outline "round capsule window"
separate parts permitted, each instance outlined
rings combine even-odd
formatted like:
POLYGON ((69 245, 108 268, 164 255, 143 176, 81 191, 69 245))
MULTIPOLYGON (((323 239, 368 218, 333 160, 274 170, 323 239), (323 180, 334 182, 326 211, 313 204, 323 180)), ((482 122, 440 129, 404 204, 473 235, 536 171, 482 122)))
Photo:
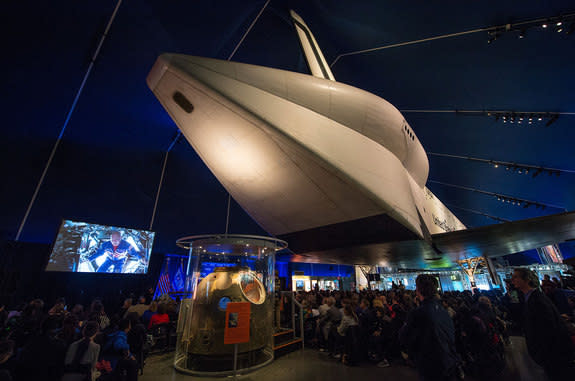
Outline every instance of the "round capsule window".
POLYGON ((254 304, 260 304, 264 303, 266 296, 264 287, 260 280, 251 272, 242 272, 239 276, 240 287, 245 298, 249 301, 254 304))

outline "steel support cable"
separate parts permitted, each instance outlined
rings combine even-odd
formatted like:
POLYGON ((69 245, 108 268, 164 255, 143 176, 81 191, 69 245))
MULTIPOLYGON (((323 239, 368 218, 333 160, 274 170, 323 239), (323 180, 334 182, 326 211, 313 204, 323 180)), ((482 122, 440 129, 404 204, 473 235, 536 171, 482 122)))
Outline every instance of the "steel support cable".
POLYGON ((505 167, 514 168, 525 168, 531 170, 543 172, 554 172, 575 173, 575 170, 568 169, 552 168, 534 165, 503 161, 491 159, 475 158, 475 157, 456 155, 439 153, 431 152, 427 152, 426 151, 427 155, 434 156, 452 158, 461 159, 480 162, 489 164, 494 165, 500 165, 505 167))
POLYGON ((68 125, 75 108, 93 68, 96 60, 98 56, 121 4, 122 0, 118 0, 118 1, 102 35, 99 41, 97 48, 92 56, 87 70, 70 108, 68 112, 57 139, 52 149, 48 159, 45 165, 42 173, 26 211, 24 216, 19 226, 15 239, 17 241, 19 240, 22 232, 32 208, 34 204, 47 173, 50 167, 56 152, 68 125))
POLYGON ((537 205, 559 209, 564 211, 568 211, 565 207, 547 203, 524 199, 517 197, 502 194, 478 189, 459 185, 441 182, 440 181, 428 180, 428 182, 442 185, 446 186, 478 193, 489 195, 494 197, 498 197, 511 200, 515 200, 521 203, 533 205, 537 206, 537 205))
MULTIPOLYGON (((151 219, 149 227, 149 230, 152 230, 153 225, 155 218, 157 210, 158 202, 165 175, 166 169, 169 153, 181 135, 181 131, 178 130, 178 134, 172 142, 169 147, 165 154, 161 173, 157 190, 151 219)), ((230 61, 237 51, 240 46, 243 42, 248 34, 251 30, 271 0, 267 0, 267 1, 259 12, 246 31, 230 55, 226 60, 230 61)), ((228 234, 229 222, 230 207, 231 201, 231 195, 228 193, 227 211, 225 232, 226 236, 228 234)))
MULTIPOLYGON (((339 54, 330 65, 330 69, 332 67, 343 57, 361 54, 392 48, 417 44, 432 41, 472 34, 480 32, 504 31, 508 31, 519 26, 523 26, 529 24, 543 23, 550 19, 550 17, 542 18, 531 20, 510 24, 479 28, 466 31, 435 36, 417 40, 398 43, 371 48, 360 50, 339 54)), ((563 15, 563 17, 573 17, 575 14, 569 14, 567 15, 563 15)))

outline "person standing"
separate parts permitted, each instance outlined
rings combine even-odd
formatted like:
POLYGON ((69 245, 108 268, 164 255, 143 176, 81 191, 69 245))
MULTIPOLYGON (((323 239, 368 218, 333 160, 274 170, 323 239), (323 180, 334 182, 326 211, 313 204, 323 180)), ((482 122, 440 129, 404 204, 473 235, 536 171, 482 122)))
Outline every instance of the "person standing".
POLYGON ((416 279, 416 294, 421 302, 420 306, 412 311, 408 316, 405 324, 400 331, 399 335, 401 344, 407 348, 408 354, 415 362, 421 380, 429 380, 440 381, 455 380, 459 372, 459 358, 455 349, 455 328, 452 320, 441 304, 438 295, 438 282, 436 278, 427 274, 421 274, 416 279))
POLYGON ((542 367, 550 380, 564 380, 571 379, 574 370, 573 363, 573 345, 571 341, 565 324, 551 300, 545 296, 539 288, 539 280, 536 274, 527 268, 516 268, 512 276, 512 281, 515 287, 523 293, 525 298, 524 311, 524 332, 528 351, 533 360, 542 367))

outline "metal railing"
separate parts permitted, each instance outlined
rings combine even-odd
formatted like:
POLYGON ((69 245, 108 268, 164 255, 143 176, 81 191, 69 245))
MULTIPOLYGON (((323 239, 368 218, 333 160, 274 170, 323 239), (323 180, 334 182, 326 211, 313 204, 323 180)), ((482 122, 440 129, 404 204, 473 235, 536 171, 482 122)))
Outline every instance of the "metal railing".
MULTIPOLYGON (((304 309, 302 304, 297 301, 293 292, 289 291, 281 291, 280 293, 281 299, 280 303, 283 303, 285 297, 290 303, 290 307, 288 311, 291 315, 289 319, 282 319, 283 321, 287 321, 291 322, 291 327, 281 327, 281 323, 279 327, 293 330, 293 339, 301 339, 302 345, 303 350, 305 346, 304 323, 304 309), (299 323, 299 335, 298 330, 297 323, 299 323), (300 322, 296 322, 297 319, 300 322)), ((285 314, 287 309, 284 309, 285 314)))

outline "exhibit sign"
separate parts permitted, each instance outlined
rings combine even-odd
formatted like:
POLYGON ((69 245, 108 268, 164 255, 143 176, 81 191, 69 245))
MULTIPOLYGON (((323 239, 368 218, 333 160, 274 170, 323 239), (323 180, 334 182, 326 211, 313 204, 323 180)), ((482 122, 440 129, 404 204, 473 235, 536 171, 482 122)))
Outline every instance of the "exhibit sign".
POLYGON ((225 325, 224 340, 224 344, 233 344, 246 343, 250 341, 250 322, 251 304, 248 302, 227 302, 225 325))

